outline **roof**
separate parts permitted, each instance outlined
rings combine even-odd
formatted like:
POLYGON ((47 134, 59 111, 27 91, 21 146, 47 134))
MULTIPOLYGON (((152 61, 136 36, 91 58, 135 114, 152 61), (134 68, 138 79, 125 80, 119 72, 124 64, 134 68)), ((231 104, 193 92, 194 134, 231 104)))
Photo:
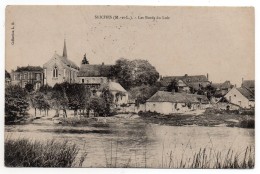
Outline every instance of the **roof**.
POLYGON ((102 65, 96 65, 84 64, 82 65, 81 65, 78 75, 78 77, 107 77, 109 76, 112 65, 106 65, 100 64, 102 65))
MULTIPOLYGON (((56 53, 55 53, 52 58, 54 58, 58 59, 63 63, 66 65, 75 69, 79 69, 79 67, 73 62, 67 58, 59 55, 56 53)), ((43 66, 45 67, 47 65, 44 64, 43 66)))
POLYGON ((116 91, 126 93, 127 92, 119 83, 115 82, 107 82, 109 83, 105 83, 101 85, 100 89, 107 87, 110 91, 116 91))
POLYGON ((204 75, 197 75, 191 76, 186 75, 182 76, 169 76, 163 77, 160 81, 163 87, 164 86, 168 86, 174 79, 179 80, 181 80, 189 86, 191 84, 193 84, 199 82, 208 82, 208 80, 206 76, 204 75))
POLYGON ((238 91, 249 100, 252 100, 250 101, 254 100, 254 94, 249 90, 245 88, 241 87, 236 89, 238 90, 238 91))
POLYGON ((243 80, 241 87, 244 87, 250 89, 254 89, 255 87, 255 80, 243 80))
POLYGON ((31 71, 43 71, 43 68, 39 66, 27 66, 25 67, 17 67, 17 70, 14 71, 16 72, 31 71))
POLYGON ((152 97, 147 100, 147 102, 163 102, 180 103, 209 103, 209 101, 206 96, 193 94, 181 93, 174 93, 162 91, 159 91, 152 96, 152 97))
POLYGON ((231 83, 229 82, 231 81, 226 81, 223 83, 212 83, 212 86, 218 89, 227 89, 232 87, 231 83))

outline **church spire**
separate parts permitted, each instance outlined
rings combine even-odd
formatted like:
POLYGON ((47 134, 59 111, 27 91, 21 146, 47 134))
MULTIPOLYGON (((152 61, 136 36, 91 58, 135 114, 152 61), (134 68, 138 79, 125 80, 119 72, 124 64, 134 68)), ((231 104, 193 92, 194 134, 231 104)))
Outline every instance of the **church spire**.
POLYGON ((66 58, 67 58, 67 54, 66 43, 66 39, 64 39, 64 44, 63 53, 63 57, 66 58))

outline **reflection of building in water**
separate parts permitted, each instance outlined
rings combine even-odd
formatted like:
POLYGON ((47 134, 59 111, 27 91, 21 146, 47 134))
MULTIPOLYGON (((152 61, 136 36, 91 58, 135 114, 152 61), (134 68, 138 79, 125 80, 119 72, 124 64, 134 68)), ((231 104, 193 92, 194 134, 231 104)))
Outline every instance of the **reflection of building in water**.
POLYGON ((29 66, 29 65, 25 67, 17 67, 17 68, 14 72, 12 69, 11 76, 11 84, 14 85, 18 85, 24 88, 26 85, 27 84, 32 84, 34 87, 34 89, 39 89, 40 87, 43 83, 43 69, 39 66, 29 66))
POLYGON ((43 65, 44 73, 44 84, 49 84, 47 85, 53 86, 57 83, 61 83, 65 82, 72 83, 76 83, 77 81, 77 74, 79 70, 79 68, 75 63, 68 59, 66 45, 66 41, 64 41, 63 55, 62 56, 58 55, 55 51, 55 53, 50 60, 43 65))

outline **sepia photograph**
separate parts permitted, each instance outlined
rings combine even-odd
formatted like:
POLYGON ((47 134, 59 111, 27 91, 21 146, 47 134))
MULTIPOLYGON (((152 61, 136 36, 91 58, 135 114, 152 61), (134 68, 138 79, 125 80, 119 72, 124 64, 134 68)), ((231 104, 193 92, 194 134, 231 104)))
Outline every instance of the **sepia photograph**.
POLYGON ((255 7, 209 7, 181 6, 75 5, 8 5, 5 9, 5 80, 4 95, 5 99, 4 114, 4 166, 10 168, 20 167, 73 168, 142 168, 167 169, 255 169, 255 7))

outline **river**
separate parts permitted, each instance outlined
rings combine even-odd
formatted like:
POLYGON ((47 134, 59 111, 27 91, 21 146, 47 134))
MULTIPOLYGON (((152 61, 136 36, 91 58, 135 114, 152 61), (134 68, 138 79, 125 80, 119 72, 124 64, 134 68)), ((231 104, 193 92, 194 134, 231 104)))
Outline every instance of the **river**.
POLYGON ((80 152, 86 152, 87 156, 82 167, 150 167, 165 168, 172 167, 179 163, 182 159, 187 160, 193 157, 193 154, 201 149, 206 148, 210 153, 221 152, 224 154, 230 149, 237 153, 241 154, 245 152, 246 147, 251 146, 254 150, 254 138, 255 136, 254 129, 232 128, 223 126, 215 127, 189 126, 169 126, 143 122, 142 118, 118 118, 106 123, 107 126, 100 127, 86 126, 76 127, 56 125, 49 120, 35 122, 24 125, 12 125, 5 126, 5 138, 27 138, 34 140, 44 141, 53 139, 60 140, 66 139, 70 142, 77 144, 80 148, 80 152))

